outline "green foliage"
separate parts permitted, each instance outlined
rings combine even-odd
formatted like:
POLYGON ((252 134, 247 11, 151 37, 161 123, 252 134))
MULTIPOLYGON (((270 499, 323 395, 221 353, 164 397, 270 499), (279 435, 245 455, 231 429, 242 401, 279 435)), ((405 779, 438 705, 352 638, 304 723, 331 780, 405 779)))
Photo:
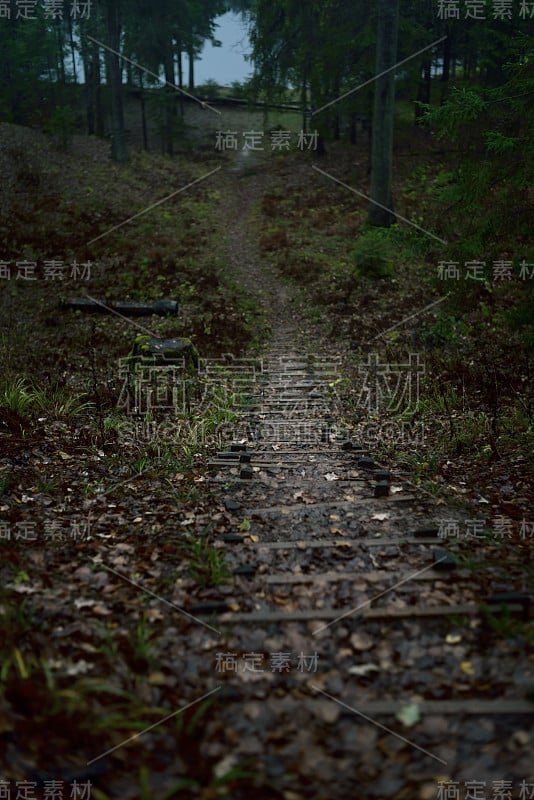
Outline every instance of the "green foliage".
POLYGON ((232 97, 239 99, 247 99, 250 89, 249 82, 245 81, 243 82, 237 81, 232 81, 230 85, 231 89, 231 93, 232 97))
POLYGON ((524 346, 526 351, 532 353, 534 352, 534 280, 528 280, 523 290, 517 297, 516 301, 513 306, 505 310, 503 314, 504 319, 510 330, 517 332, 523 337, 524 346))
POLYGON ((489 131, 486 135, 486 144, 488 152, 494 152, 499 155, 502 155, 512 151, 517 148, 520 143, 520 140, 514 137, 506 136, 500 131, 489 131))
POLYGON ((479 118, 486 105, 478 89, 464 87, 460 88, 453 87, 450 99, 438 108, 433 108, 427 104, 422 105, 425 110, 421 119, 422 123, 437 127, 437 134, 439 138, 449 138, 454 141, 464 137, 473 129, 472 123, 479 118))
POLYGON ((464 322, 453 315, 440 313, 435 321, 427 326, 419 335, 419 337, 423 343, 435 346, 445 345, 454 346, 458 344, 461 337, 466 335, 468 329, 464 322))
POLYGON ((52 137, 55 144, 58 148, 64 150, 70 147, 76 126, 76 116, 73 110, 68 106, 57 106, 47 119, 45 128, 47 132, 52 137))
POLYGON ((219 85, 217 81, 213 79, 207 79, 203 84, 197 87, 197 91, 199 95, 208 97, 213 98, 219 97, 221 93, 219 85))
POLYGON ((355 266, 354 275, 373 278, 385 278, 394 275, 394 266, 395 252, 388 229, 380 228, 373 228, 360 235, 351 253, 355 266))
POLYGON ((143 618, 136 627, 132 635, 133 655, 133 665, 136 670, 143 674, 148 666, 154 661, 155 655, 155 646, 156 632, 150 629, 146 619, 143 618))
POLYGON ((8 493, 11 483, 11 476, 5 474, 0 476, 0 499, 3 495, 8 493))
POLYGON ((453 242, 449 257, 482 258, 482 254, 502 257, 503 250, 510 250, 517 241, 527 240, 531 231, 532 204, 529 192, 534 179, 534 141, 530 133, 534 120, 532 97, 534 90, 534 66, 532 59, 524 58, 524 52, 532 52, 533 36, 516 32, 505 45, 504 54, 491 56, 491 64, 500 60, 501 83, 490 88, 479 85, 453 87, 449 98, 439 108, 427 105, 422 121, 433 128, 438 136, 456 144, 459 152, 454 182, 443 186, 439 196, 441 207, 437 212, 438 226, 445 237, 453 242))
POLYGON ((223 551, 214 547, 210 542, 206 534, 199 536, 189 535, 184 539, 182 545, 184 552, 190 560, 189 573, 201 587, 217 586, 227 581, 230 576, 230 572, 223 551))
POLYGON ((95 404, 85 401, 83 394, 70 395, 64 389, 58 388, 47 390, 34 387, 27 379, 21 377, 13 379, 5 379, 0 385, 0 409, 5 409, 14 413, 23 418, 30 418, 39 414, 44 414, 56 417, 76 417, 93 410, 95 404))
POLYGON ((511 614, 508 604, 503 603, 498 612, 493 612, 485 605, 481 605, 481 612, 486 624, 493 632, 496 638, 503 639, 515 639, 522 638, 530 645, 534 644, 534 625, 532 621, 524 621, 519 619, 511 614))
POLYGON ((0 387, 0 409, 5 409, 15 413, 21 417, 25 417, 29 415, 35 400, 35 395, 26 379, 22 378, 17 378, 11 381, 5 380, 0 387))

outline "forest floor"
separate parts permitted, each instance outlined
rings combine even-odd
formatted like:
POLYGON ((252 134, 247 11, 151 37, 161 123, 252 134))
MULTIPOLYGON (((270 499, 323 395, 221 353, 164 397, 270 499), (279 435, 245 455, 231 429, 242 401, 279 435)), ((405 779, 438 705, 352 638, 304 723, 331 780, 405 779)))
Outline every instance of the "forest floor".
MULTIPOLYGON (((417 442, 404 435, 400 413, 362 405, 362 378, 370 352, 394 366, 416 348, 431 373, 436 353, 399 325, 399 340, 379 334, 441 298, 413 266, 402 264, 393 278, 361 282, 347 293, 342 241, 358 235, 366 209, 312 169, 313 154, 220 154, 209 148, 173 159, 138 153, 127 166, 110 165, 105 142, 78 137, 67 154, 58 152, 37 132, 0 126, 4 263, 13 273, 3 279, 1 351, 12 394, 0 409, 0 574, 0 780, 27 783, 38 798, 61 780, 65 798, 75 783, 90 783, 93 798, 244 797, 327 800, 338 797, 421 798, 492 796, 529 797, 534 790, 534 635, 527 599, 532 582, 532 461, 522 430, 496 434, 476 417, 461 443, 452 436, 469 418, 435 398, 432 384, 421 381, 423 405, 417 442), (155 410, 151 434, 143 438, 118 401, 124 383, 120 365, 140 331, 160 338, 189 337, 209 365, 240 363, 245 373, 193 399, 183 415, 155 410), (129 320, 115 316, 86 316, 62 309, 58 297, 87 294, 105 301, 177 298, 179 317, 129 320), (212 175, 126 227, 126 218, 213 171, 212 175), (390 471, 386 496, 376 496, 376 467, 390 471), (246 441, 247 451, 227 453, 231 443, 246 441), (36 281, 20 278, 35 264, 36 281)), ((351 174, 365 186, 365 149, 350 161, 341 147, 316 163, 324 173, 351 174)))

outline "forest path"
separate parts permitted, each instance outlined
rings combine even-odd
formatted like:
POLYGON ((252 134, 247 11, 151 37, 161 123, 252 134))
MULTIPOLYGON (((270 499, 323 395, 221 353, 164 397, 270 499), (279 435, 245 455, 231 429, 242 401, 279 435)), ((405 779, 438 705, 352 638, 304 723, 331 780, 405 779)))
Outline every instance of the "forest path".
MULTIPOLYGON (((215 654, 215 677, 224 705, 219 709, 226 736, 216 753, 226 769, 241 768, 251 773, 262 797, 327 800, 340 797, 437 798, 442 775, 485 781, 528 775, 528 753, 519 754, 513 745, 516 730, 532 731, 533 703, 525 698, 512 647, 494 655, 482 636, 478 606, 501 576, 492 570, 476 585, 469 570, 459 568, 437 535, 445 512, 433 498, 422 496, 413 486, 381 469, 359 443, 347 441, 340 409, 329 387, 343 372, 342 360, 317 329, 299 314, 294 290, 278 275, 260 249, 262 197, 281 179, 277 169, 258 157, 239 157, 222 177, 220 226, 227 267, 268 315, 272 332, 261 353, 241 362, 238 388, 246 395, 224 449, 210 464, 209 485, 225 508, 234 531, 216 541, 233 573, 233 583, 221 589, 220 602, 194 604, 189 610, 218 628, 222 635, 215 654), (489 675, 501 675, 498 697, 489 675)), ((447 508, 446 517, 465 522, 462 511, 447 508)), ((196 518, 198 534, 210 520, 210 514, 196 518)), ((509 575, 520 567, 508 564, 509 575)), ((520 604, 508 607, 521 614, 520 604)))

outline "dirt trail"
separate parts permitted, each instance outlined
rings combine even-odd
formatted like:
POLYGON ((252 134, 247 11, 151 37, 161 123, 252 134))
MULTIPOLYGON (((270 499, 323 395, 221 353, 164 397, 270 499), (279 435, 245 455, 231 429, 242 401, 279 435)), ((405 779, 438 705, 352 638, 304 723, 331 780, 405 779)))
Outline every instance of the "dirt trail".
MULTIPOLYGON (((234 165, 225 177, 223 226, 227 231, 228 259, 245 285, 269 310, 272 332, 260 359, 249 369, 246 401, 226 448, 211 464, 211 486, 222 498, 236 530, 219 541, 234 572, 233 593, 211 608, 191 608, 223 632, 215 656, 215 680, 225 704, 219 709, 226 737, 217 750, 222 770, 238 766, 251 773, 260 797, 327 800, 344 797, 439 798, 439 780, 492 782, 507 778, 519 787, 520 780, 532 779, 531 744, 534 733, 534 705, 524 686, 532 679, 532 662, 518 662, 513 645, 495 652, 481 626, 477 603, 488 600, 487 586, 498 588, 502 575, 493 569, 479 585, 442 550, 446 542, 437 536, 440 519, 463 515, 452 509, 445 510, 404 482, 384 472, 356 442, 348 443, 328 387, 343 367, 315 331, 295 313, 292 293, 262 258, 257 245, 257 224, 247 224, 272 178, 266 168, 249 175, 246 168, 234 165)), ((508 576, 520 567, 508 564, 508 576)))
POLYGON ((282 331, 287 332, 296 330, 290 294, 286 285, 279 275, 276 275, 266 260, 261 258, 257 236, 258 222, 256 216, 259 211, 262 196, 275 179, 274 173, 268 170, 268 162, 265 156, 252 152, 240 150, 236 154, 235 160, 227 169, 222 179, 224 183, 224 198, 221 223, 224 234, 229 269, 258 301, 268 315, 273 335, 277 336, 282 331))
MULTIPOLYGON (((93 430, 83 421, 5 438, 10 485, 1 500, 18 538, 3 541, 3 575, 17 622, 7 621, 9 692, 0 704, 1 778, 40 781, 40 797, 46 795, 42 781, 67 774, 92 778, 97 799, 149 797, 321 800, 355 797, 418 800, 464 797, 467 782, 474 782, 470 797, 534 798, 534 662, 521 626, 528 615, 528 568, 513 541, 496 546, 486 531, 476 544, 476 568, 440 553, 457 546, 436 534, 443 522, 459 520, 464 532, 467 511, 441 504, 397 474, 381 471, 353 430, 344 430, 343 411, 330 386, 344 370, 342 345, 327 340, 320 325, 308 321, 298 292, 278 274, 261 248, 261 234, 280 224, 281 197, 314 176, 303 153, 276 161, 244 154, 211 179, 221 201, 213 222, 223 251, 214 254, 257 301, 258 317, 267 314, 271 331, 260 351, 237 363, 243 403, 221 451, 209 464, 193 450, 183 459, 174 427, 164 425, 161 440, 139 450, 128 428, 124 453, 118 429, 108 451, 93 447, 93 430), (57 667, 57 687, 32 655, 57 667), (215 555, 223 554, 231 576, 226 579, 215 555), (497 794, 498 780, 511 782, 510 792, 497 794), (35 523, 36 541, 21 534, 35 523), (144 770, 153 788, 140 790, 144 770), (19 654, 32 666, 28 681, 19 654), (455 781, 439 794, 439 779, 455 781), (488 605, 490 624, 480 612, 480 604, 488 605), (508 616, 499 614, 504 597, 508 616), (520 794, 522 780, 531 786, 520 794)), ((8 302, 22 325, 41 307, 42 345, 20 338, 20 351, 40 359, 38 375, 52 364, 70 376, 74 357, 85 364, 84 322, 49 323, 57 303, 55 284, 46 285, 36 304, 28 286, 8 302)), ((107 346, 110 340, 123 358, 131 340, 120 319, 109 319, 102 340, 102 374, 117 376, 117 363, 107 346)), ((95 164, 107 165, 99 143, 92 142, 95 164)), ((222 308, 218 331, 232 330, 222 308)), ((141 184, 162 179, 157 174, 139 178, 141 184)), ((171 335, 189 334, 186 323, 171 335)), ((321 198, 321 187, 304 196, 321 198)))

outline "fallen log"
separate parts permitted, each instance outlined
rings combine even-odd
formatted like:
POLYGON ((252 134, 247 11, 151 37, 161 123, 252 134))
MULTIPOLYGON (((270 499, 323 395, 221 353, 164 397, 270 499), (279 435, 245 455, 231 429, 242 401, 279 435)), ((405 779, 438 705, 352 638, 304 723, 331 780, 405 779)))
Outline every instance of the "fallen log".
POLYGON ((172 316, 176 316, 178 312, 178 304, 176 300, 164 299, 150 302, 124 301, 110 301, 102 302, 86 297, 73 297, 62 301, 61 304, 63 308, 93 314, 110 314, 117 313, 127 317, 135 317, 156 315, 161 317, 172 316))

